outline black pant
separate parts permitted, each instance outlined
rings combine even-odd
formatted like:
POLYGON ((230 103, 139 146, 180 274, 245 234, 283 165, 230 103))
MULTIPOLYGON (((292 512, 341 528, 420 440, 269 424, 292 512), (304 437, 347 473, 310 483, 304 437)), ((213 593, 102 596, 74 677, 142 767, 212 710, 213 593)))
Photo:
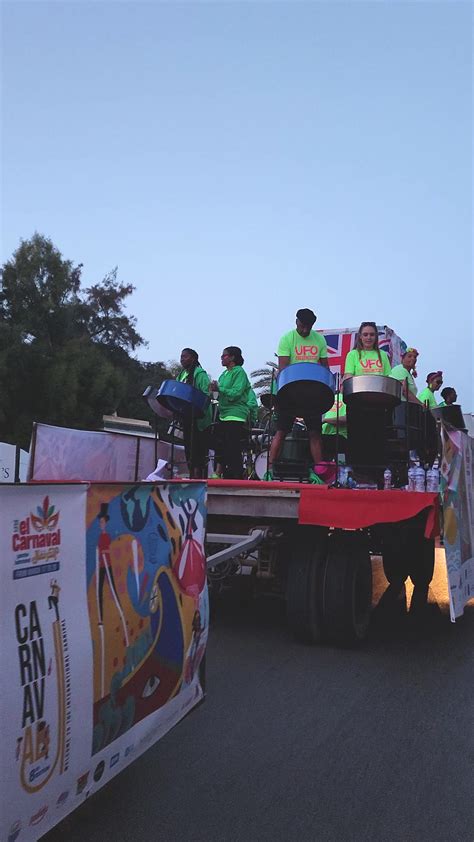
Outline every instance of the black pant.
POLYGON ((186 457, 191 474, 195 468, 204 473, 207 467, 208 453, 208 429, 202 431, 198 429, 197 422, 191 423, 191 417, 184 416, 182 421, 183 431, 183 437, 186 457))
POLYGON ((217 450, 216 456, 222 460, 223 470, 225 479, 242 479, 243 473, 242 446, 242 440, 244 432, 244 421, 221 421, 219 425, 219 444, 217 450))

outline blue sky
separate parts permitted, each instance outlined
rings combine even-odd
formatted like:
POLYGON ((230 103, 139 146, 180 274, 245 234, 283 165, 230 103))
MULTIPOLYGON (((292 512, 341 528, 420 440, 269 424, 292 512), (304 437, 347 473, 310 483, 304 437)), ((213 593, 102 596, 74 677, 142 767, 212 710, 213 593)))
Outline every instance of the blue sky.
POLYGON ((196 347, 208 372, 219 375, 221 348, 232 343, 242 346, 248 372, 272 358, 280 335, 293 327, 296 308, 312 307, 322 328, 352 326, 367 318, 386 324, 420 350, 418 385, 422 389, 427 371, 442 368, 446 385, 455 385, 465 410, 474 410, 472 344, 472 8, 469 2, 186 3, 71 2, 3 2, 3 191, 2 260, 36 230, 49 236, 67 258, 84 263, 83 283, 95 283, 117 264, 120 278, 137 286, 129 307, 150 347, 138 353, 145 360, 177 359, 182 346, 196 347))

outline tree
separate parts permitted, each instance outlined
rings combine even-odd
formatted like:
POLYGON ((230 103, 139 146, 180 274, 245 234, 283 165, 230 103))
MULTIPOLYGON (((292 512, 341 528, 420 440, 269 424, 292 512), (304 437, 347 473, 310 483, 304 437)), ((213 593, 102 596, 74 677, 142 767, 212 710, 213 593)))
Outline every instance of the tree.
POLYGON ((101 282, 83 290, 81 286, 82 263, 75 266, 64 257, 48 238, 36 233, 31 239, 22 241, 10 260, 4 265, 0 293, 0 439, 28 446, 33 420, 97 430, 103 414, 114 412, 126 395, 139 363, 128 355, 145 342, 136 329, 136 319, 125 314, 125 302, 134 290, 132 285, 118 282, 116 268, 101 282))
POLYGON ((272 381, 276 376, 278 372, 278 365, 272 361, 266 361, 265 365, 266 367, 252 371, 250 376, 253 378, 258 378, 252 383, 252 387, 255 391, 259 390, 264 393, 271 391, 272 381))

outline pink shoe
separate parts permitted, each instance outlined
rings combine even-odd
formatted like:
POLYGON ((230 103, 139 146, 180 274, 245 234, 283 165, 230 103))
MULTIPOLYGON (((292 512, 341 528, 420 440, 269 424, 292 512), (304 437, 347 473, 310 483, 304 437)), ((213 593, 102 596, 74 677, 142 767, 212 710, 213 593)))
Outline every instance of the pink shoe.
POLYGON ((314 466, 314 471, 322 481, 326 484, 331 484, 336 478, 336 467, 335 463, 323 461, 319 463, 314 466))

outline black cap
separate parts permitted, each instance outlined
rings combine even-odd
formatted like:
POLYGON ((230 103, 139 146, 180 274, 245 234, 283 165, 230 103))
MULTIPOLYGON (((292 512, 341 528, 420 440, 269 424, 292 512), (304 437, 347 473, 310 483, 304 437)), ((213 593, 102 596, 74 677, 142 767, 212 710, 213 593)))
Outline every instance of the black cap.
POLYGON ((305 308, 297 310, 296 317, 303 325, 307 326, 312 327, 315 322, 317 317, 311 309, 305 308))

